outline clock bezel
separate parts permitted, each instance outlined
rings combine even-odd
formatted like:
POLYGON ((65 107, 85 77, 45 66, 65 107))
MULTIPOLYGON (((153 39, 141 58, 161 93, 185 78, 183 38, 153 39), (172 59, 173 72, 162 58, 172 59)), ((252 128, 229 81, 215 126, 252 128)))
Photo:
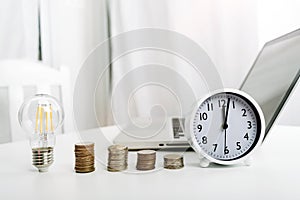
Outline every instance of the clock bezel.
POLYGON ((225 165, 230 165, 240 163, 249 158, 258 148, 261 144, 263 140, 265 133, 265 121, 263 113, 260 107, 256 101, 248 94, 240 90, 236 89, 229 88, 225 88, 225 89, 216 90, 206 95, 198 101, 186 123, 187 123, 185 127, 189 127, 188 134, 188 140, 193 149, 198 153, 200 157, 204 157, 210 161, 211 162, 220 164, 225 165), (226 160, 222 159, 217 159, 211 156, 204 151, 199 145, 194 134, 193 125, 194 119, 197 112, 200 106, 201 105, 209 98, 213 96, 218 94, 222 94, 223 93, 230 93, 233 95, 241 96, 248 103, 252 104, 255 109, 254 113, 255 112, 258 116, 256 116, 260 124, 260 133, 255 134, 259 137, 254 138, 256 139, 255 140, 249 149, 241 155, 239 157, 231 159, 226 160))

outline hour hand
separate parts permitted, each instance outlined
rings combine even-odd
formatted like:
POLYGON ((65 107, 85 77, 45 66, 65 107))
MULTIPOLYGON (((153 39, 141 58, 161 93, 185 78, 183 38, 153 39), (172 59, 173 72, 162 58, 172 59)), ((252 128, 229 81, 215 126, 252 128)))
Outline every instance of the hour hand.
POLYGON ((229 108, 230 102, 230 98, 228 98, 226 109, 225 117, 223 125, 223 129, 227 129, 228 127, 227 121, 228 117, 229 108))
POLYGON ((223 116, 223 123, 221 124, 221 128, 224 129, 223 127, 224 127, 225 118, 226 114, 226 107, 224 106, 223 105, 222 110, 223 114, 222 112, 223 116))

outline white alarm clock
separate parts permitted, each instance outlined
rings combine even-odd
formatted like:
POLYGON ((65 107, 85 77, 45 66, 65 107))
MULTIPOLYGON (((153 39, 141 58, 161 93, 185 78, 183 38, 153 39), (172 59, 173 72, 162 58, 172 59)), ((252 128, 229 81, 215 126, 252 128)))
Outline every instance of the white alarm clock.
POLYGON ((199 154, 200 160, 200 166, 207 167, 211 162, 226 165, 241 163, 250 164, 249 161, 251 154, 261 145, 265 132, 265 122, 262 110, 253 98, 244 92, 236 89, 222 89, 214 92, 205 97, 198 102, 190 117, 187 121, 185 126, 187 131, 187 136, 191 146, 199 154))

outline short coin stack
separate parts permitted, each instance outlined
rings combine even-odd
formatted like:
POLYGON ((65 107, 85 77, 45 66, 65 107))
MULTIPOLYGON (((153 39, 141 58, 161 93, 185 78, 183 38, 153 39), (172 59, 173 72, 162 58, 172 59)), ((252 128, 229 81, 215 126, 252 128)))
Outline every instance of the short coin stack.
POLYGON ((151 170, 155 168, 156 156, 156 151, 152 150, 142 150, 137 152, 137 162, 136 169, 139 170, 151 170))
POLYGON ((117 172, 122 171, 127 169, 128 163, 127 164, 128 156, 128 149, 126 146, 120 145, 112 145, 108 147, 109 154, 108 155, 108 159, 107 170, 111 172, 117 172))
POLYGON ((92 172, 95 170, 94 161, 94 143, 90 142, 82 142, 84 143, 79 143, 75 144, 75 171, 78 173, 87 173, 92 172))
POLYGON ((168 154, 164 156, 164 168, 169 169, 179 169, 184 167, 183 157, 182 155, 174 154, 168 154))

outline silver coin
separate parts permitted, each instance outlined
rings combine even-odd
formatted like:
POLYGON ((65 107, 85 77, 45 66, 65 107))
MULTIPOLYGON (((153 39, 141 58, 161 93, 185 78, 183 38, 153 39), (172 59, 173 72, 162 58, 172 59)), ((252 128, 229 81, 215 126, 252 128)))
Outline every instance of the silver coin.
POLYGON ((139 170, 151 170, 155 168, 156 158, 156 151, 152 150, 142 150, 137 152, 137 160, 136 169, 139 170))
POLYGON ((107 166, 107 170, 113 172, 123 171, 123 170, 127 169, 128 163, 127 164, 128 154, 128 147, 127 147, 123 145, 119 145, 115 144, 117 145, 112 145, 108 147, 108 157, 107 166))
POLYGON ((149 155, 156 154, 156 151, 152 150, 141 150, 137 152, 139 155, 149 155))
POLYGON ((168 154, 164 156, 164 159, 167 160, 176 160, 183 159, 183 155, 175 154, 168 154))
POLYGON ((184 155, 174 154, 168 154, 164 156, 164 168, 169 169, 179 169, 184 167, 183 156, 184 155))

